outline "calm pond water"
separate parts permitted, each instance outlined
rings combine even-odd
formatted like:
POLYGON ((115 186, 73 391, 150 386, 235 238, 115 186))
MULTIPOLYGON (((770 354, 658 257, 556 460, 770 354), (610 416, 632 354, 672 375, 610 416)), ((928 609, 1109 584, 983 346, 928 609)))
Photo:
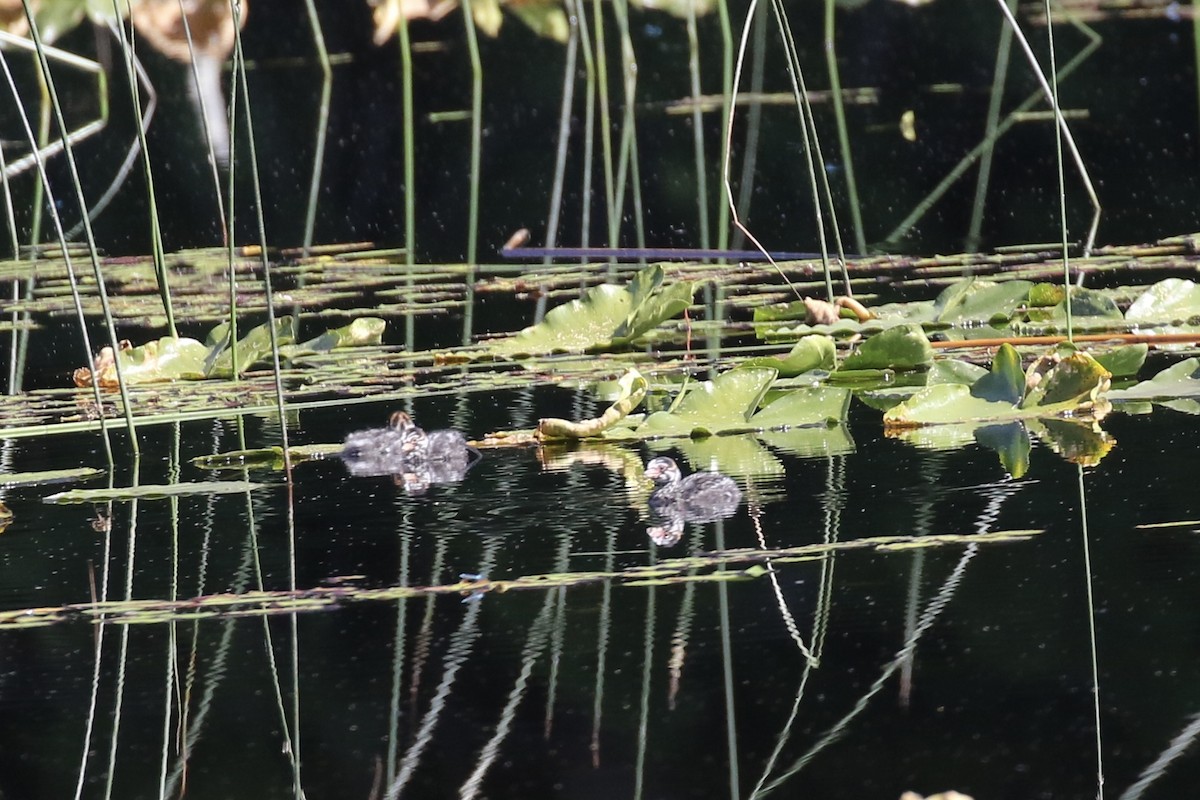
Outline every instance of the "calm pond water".
MULTIPOLYGON (((1035 441, 1027 474, 1014 481, 984 446, 930 451, 884 436, 879 414, 855 403, 848 426, 807 455, 747 439, 772 476, 737 476, 746 498, 731 519, 688 526, 678 546, 652 546, 643 502, 610 461, 555 462, 531 448, 488 449, 461 482, 409 495, 389 477, 351 478, 337 458, 298 464, 290 490, 278 471, 250 471, 253 491, 94 505, 45 504, 54 485, 3 490, 16 519, 0 539, 0 611, 89 603, 96 596, 153 600, 266 590, 443 585, 470 574, 492 579, 619 570, 718 549, 843 545, 808 558, 698 566, 693 575, 717 578, 647 585, 617 578, 473 595, 348 600, 316 610, 96 625, 84 619, 0 633, 0 797, 243 798, 316 797, 880 797, 955 789, 979 799, 1094 798, 1102 769, 1105 797, 1179 798, 1200 786, 1200 762, 1189 746, 1200 731, 1197 525, 1146 529, 1143 525, 1200 519, 1193 467, 1200 438, 1194 416, 1163 409, 1104 420, 1115 445, 1097 466, 1081 469, 1035 441), (1021 537, 913 548, 853 546, 870 538, 1019 532, 1021 537)), ((994 10, 941 3, 920 10, 875 0, 838 16, 844 86, 876 86, 878 102, 850 109, 869 241, 880 241, 981 134, 998 25, 994 10), (900 114, 916 109, 918 139, 900 137, 900 114)), ((1103 46, 1064 88, 1064 106, 1089 112, 1072 122, 1107 206, 1102 241, 1143 241, 1200 228, 1196 165, 1196 81, 1191 24, 1174 3, 1153 21, 1099 20, 1103 46)), ((403 243, 397 49, 370 47, 369 7, 318 4, 331 50, 356 56, 335 68, 330 144, 317 231, 319 240, 403 243)), ((563 50, 507 21, 501 39, 483 42, 488 69, 481 239, 489 261, 511 230, 546 217, 563 50)), ((256 4, 246 34, 263 169, 268 236, 284 244, 300 241, 312 141, 296 110, 315 116, 317 79, 301 17, 256 4)), ((420 259, 464 258, 467 127, 430 123, 424 114, 462 108, 470 95, 459 23, 414 24, 416 40, 443 42, 418 60, 420 259)), ((333 443, 404 408, 426 427, 457 427, 469 436, 533 425, 546 414, 586 417, 603 409, 587 391, 532 386, 292 412, 287 424, 292 443, 333 443)), ((1058 234, 1051 132, 1044 122, 1019 125, 999 150, 982 244, 1053 240, 1058 234)), ((219 227, 208 207, 181 75, 156 62, 167 122, 151 130, 168 249, 219 242, 219 227)), ((139 462, 118 433, 116 486, 211 479, 191 457, 279 443, 278 419, 249 415, 243 421, 209 420, 143 428, 139 462)), ((647 110, 639 125, 648 237, 652 244, 697 245, 689 120, 647 110)), ((771 246, 814 248, 792 111, 767 114, 752 223, 771 246)), ((664 14, 634 14, 641 98, 648 103, 687 95, 685 26, 664 14)), ((104 465, 98 437, 90 433, 9 439, 0 444, 5 473, 104 465)), ((966 180, 894 249, 946 253, 963 248, 974 182, 966 180)), ((34 338, 27 385, 60 386, 79 357, 74 331, 48 316, 34 338)), ((102 217, 97 232, 109 253, 147 252, 139 186, 102 217)), ((499 301, 479 307, 476 332, 508 332, 529 323, 534 304, 499 301)), ((458 314, 415 321, 421 348, 457 343, 458 314)), ((820 65, 819 9, 802 9, 801 60, 820 65)), ((717 22, 701 19, 706 90, 721 70, 717 22)), ((818 109, 831 177, 843 175, 828 109, 818 109)), ((1073 236, 1084 229, 1087 208, 1077 180, 1068 178, 1073 236)), ((117 118, 113 133, 83 155, 100 164, 125 141, 117 118)), ((1015 105, 1035 84, 1014 66, 1005 103, 1015 105)), ((767 89, 787 91, 782 59, 772 51, 767 89)), ((1080 52, 1083 33, 1062 29, 1060 60, 1080 52)), ((573 221, 580 215, 578 163, 565 200, 573 221)), ((251 213, 239 212, 239 241, 253 240, 251 213)), ((76 31, 66 43, 94 51, 90 32, 76 31)), ((674 448, 628 447, 640 462, 674 448)), ((714 158, 720 120, 709 116, 709 160, 714 158)), ((98 193, 110 175, 98 169, 84 179, 98 193)), ((385 341, 402 343, 402 324, 393 323, 385 341)), ((560 237, 579 241, 576 221, 560 237)))

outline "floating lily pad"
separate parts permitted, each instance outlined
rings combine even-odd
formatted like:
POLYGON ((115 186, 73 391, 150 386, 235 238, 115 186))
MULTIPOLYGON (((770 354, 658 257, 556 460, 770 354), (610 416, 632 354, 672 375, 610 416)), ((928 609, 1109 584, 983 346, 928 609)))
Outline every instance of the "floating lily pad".
POLYGON ((761 367, 728 370, 711 381, 702 382, 690 389, 674 411, 662 411, 649 415, 637 429, 638 436, 702 436, 725 432, 749 431, 753 428, 749 421, 777 374, 775 370, 761 367))
POLYGON ((1123 377, 1136 375, 1143 365, 1149 350, 1149 346, 1143 343, 1117 347, 1110 350, 1100 351, 1090 351, 1095 360, 1115 377, 1123 377))
POLYGON ((562 352, 587 352, 616 349, 628 345, 664 321, 678 315, 690 305, 696 286, 696 282, 682 281, 663 287, 664 273, 662 265, 652 265, 639 273, 626 288, 607 284, 590 288, 582 297, 552 309, 538 325, 529 327, 514 335, 490 344, 488 351, 491 355, 513 357, 562 352))
MULTIPOLYGON (((264 448, 233 451, 191 458, 191 463, 200 468, 213 470, 255 468, 284 469, 283 448, 278 446, 264 448)), ((342 449, 342 444, 328 444, 298 445, 289 448, 290 461, 293 465, 339 453, 342 449)))
MULTIPOLYGON (((1113 298, 1104 292, 1078 287, 1072 287, 1070 294, 1070 308, 1072 318, 1094 318, 1118 320, 1124 319, 1123 313, 1113 298)), ((1065 320, 1067 316, 1067 305, 1065 298, 1053 307, 1050 318, 1058 320, 1065 320)))
POLYGON ((934 317, 937 321, 950 323, 979 322, 1010 318, 1020 306, 1026 303, 1033 284, 1027 281, 1017 280, 999 282, 975 278, 968 278, 946 287, 934 302, 934 317))
POLYGON ((905 370, 930 365, 933 361, 933 350, 927 338, 919 325, 908 323, 883 331, 868 338, 858 349, 844 360, 842 367, 844 371, 867 369, 894 369, 905 370))
POLYGON ((1200 287, 1192 281, 1178 278, 1167 278, 1155 284, 1146 290, 1130 305, 1125 315, 1126 320, 1139 323, 1154 322, 1166 323, 1185 320, 1200 316, 1200 287))
POLYGON ((998 351, 989 374, 970 387, 953 384, 930 385, 884 413, 885 427, 903 428, 954 423, 997 422, 1072 414, 1086 414, 1096 418, 1102 417, 1108 408, 1103 396, 1109 385, 1110 374, 1086 353, 1077 352, 1056 360, 1032 390, 1025 390, 1018 356, 1012 345, 1004 344, 998 351))
POLYGON ((1125 389, 1111 391, 1108 396, 1112 401, 1123 403, 1127 401, 1169 399, 1200 396, 1200 358, 1193 357, 1179 362, 1162 370, 1152 378, 1125 389))
POLYGON ((745 367, 766 367, 775 369, 780 377, 793 377, 817 369, 831 371, 836 369, 836 348, 832 337, 820 335, 810 335, 800 339, 786 356, 780 357, 767 356, 748 359, 741 365, 745 367))

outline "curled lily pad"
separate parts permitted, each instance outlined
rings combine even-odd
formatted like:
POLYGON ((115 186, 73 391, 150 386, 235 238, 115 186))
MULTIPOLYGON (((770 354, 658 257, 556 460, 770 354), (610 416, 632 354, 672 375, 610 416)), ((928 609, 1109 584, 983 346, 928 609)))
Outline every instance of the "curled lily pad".
MULTIPOLYGON (((207 367, 206 374, 211 377, 230 377, 233 373, 233 350, 230 346, 230 328, 228 323, 223 323, 212 330, 207 338, 210 349, 206 361, 207 367)), ((240 370, 244 371, 271 354, 271 331, 267 323, 254 328, 237 342, 237 357, 240 370)), ((290 315, 277 318, 275 322, 275 339, 280 346, 292 343, 295 339, 295 319, 290 315)))
POLYGON ((537 429, 538 438, 543 440, 587 438, 597 436, 624 418, 636 408, 644 399, 648 385, 646 379, 635 369, 631 369, 618 381, 619 391, 618 397, 603 414, 596 418, 580 422, 576 422, 555 418, 544 418, 540 420, 537 429))
POLYGON ((921 327, 911 322, 885 330, 868 338, 857 350, 846 358, 842 366, 842 370, 881 369, 894 369, 905 370, 930 365, 933 360, 933 350, 921 327))
POLYGON ((1117 347, 1110 350, 1096 351, 1090 351, 1096 361, 1115 377, 1123 377, 1136 375, 1144 363, 1150 347, 1146 344, 1142 343, 1117 347))
POLYGON ((529 327, 514 335, 491 343, 488 349, 491 355, 511 357, 561 352, 587 352, 616 349, 628 345, 664 321, 678 315, 690 305, 696 286, 696 282, 682 281, 663 287, 664 273, 662 265, 653 265, 643 270, 625 287, 606 284, 590 288, 582 297, 552 309, 538 325, 529 327))
MULTIPOLYGON (((201 378, 205 377, 205 360, 209 351, 205 345, 192 338, 166 336, 137 347, 132 347, 128 341, 121 342, 119 351, 114 355, 111 347, 103 347, 95 360, 96 378, 102 389, 114 389, 118 387, 118 360, 121 374, 127 384, 137 384, 201 378)), ((76 369, 73 375, 75 386, 86 387, 91 385, 92 373, 87 367, 76 369)))
POLYGON ((340 328, 329 330, 305 342, 280 348, 280 355, 289 359, 302 355, 328 352, 337 348, 377 345, 381 344, 386 325, 385 319, 376 317, 361 317, 340 328))

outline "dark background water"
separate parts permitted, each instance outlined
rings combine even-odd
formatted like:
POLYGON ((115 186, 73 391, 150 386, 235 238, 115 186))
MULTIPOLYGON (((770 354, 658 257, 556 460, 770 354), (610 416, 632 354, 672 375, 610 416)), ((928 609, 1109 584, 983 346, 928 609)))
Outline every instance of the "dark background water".
MULTIPOLYGON (((1106 420, 1117 446, 1098 466, 1081 471, 1038 444, 1022 480, 1008 480, 993 452, 977 446, 932 453, 883 436, 877 414, 855 407, 852 455, 807 459, 781 454, 785 476, 758 482, 763 542, 780 547, 871 536, 1046 529, 1029 541, 899 552, 850 551, 834 558, 820 666, 807 673, 769 580, 659 587, 581 586, 569 590, 353 604, 313 614, 106 627, 96 675, 97 628, 81 622, 0 634, 0 795, 7 798, 72 796, 82 768, 87 796, 102 796, 114 739, 113 797, 156 797, 164 740, 171 775, 179 759, 163 717, 195 658, 188 797, 284 797, 293 792, 272 668, 279 671, 288 726, 297 706, 305 795, 377 797, 407 763, 415 764, 406 796, 460 795, 492 737, 507 730, 480 796, 749 797, 786 728, 773 778, 803 758, 805 766, 776 791, 851 798, 958 789, 977 798, 1095 797, 1098 774, 1085 542, 1091 552, 1105 795, 1122 796, 1196 716, 1196 539, 1192 529, 1136 530, 1134 525, 1200 518, 1190 465, 1198 442, 1193 418, 1170 410, 1106 420), (879 679, 928 609, 939 609, 915 645, 910 674, 879 679), (683 630, 687 648, 673 708, 670 703, 672 649, 683 630), (94 681, 99 691, 87 767, 80 768, 94 681), (168 687, 167 653, 178 652, 177 683, 168 687), (501 719, 510 696, 520 699, 507 729, 501 719), (864 702, 833 742, 826 734, 864 702)), ((442 583, 481 570, 494 579, 549 572, 631 565, 686 552, 758 544, 748 506, 720 525, 693 526, 673 551, 653 550, 621 479, 596 466, 546 473, 531 450, 489 451, 464 482, 410 498, 387 478, 349 479, 337 460, 298 468, 293 503, 298 587, 349 575, 364 586, 442 583)), ((0 540, 0 602, 5 610, 87 601, 108 570, 108 596, 123 597, 130 561, 133 598, 189 597, 254 586, 247 555, 253 529, 266 587, 289 585, 288 496, 277 474, 262 472, 249 509, 244 495, 181 498, 177 513, 167 501, 113 504, 109 539, 91 524, 107 508, 42 504, 49 487, 10 489, 4 497, 17 519, 0 540)), ((878 86, 879 105, 848 110, 869 241, 878 242, 981 134, 999 15, 986 5, 936 4, 915 10, 879 0, 838 16, 843 86, 878 86), (905 109, 916 110, 918 141, 901 139, 896 121, 905 109), (933 83, 962 82, 960 94, 931 93, 933 83)), ((1188 21, 1100 22, 1104 45, 1063 87, 1063 106, 1089 110, 1072 125, 1106 207, 1101 242, 1143 241, 1196 228, 1196 61, 1188 21)), ((403 244, 399 66, 396 45, 370 46, 369 8, 359 3, 318 4, 330 51, 354 54, 336 69, 317 240, 403 244)), ((522 224, 544 239, 563 51, 507 19, 501 39, 486 42, 481 258, 522 224)), ((287 4, 255 4, 245 35, 270 241, 295 245, 301 238, 319 80, 302 14, 287 4)), ((446 45, 417 57, 418 252, 421 260, 464 258, 469 135, 465 123, 429 124, 425 112, 466 108, 470 89, 460 19, 413 24, 414 39, 446 45)), ((181 68, 146 54, 164 105, 150 139, 167 249, 218 243, 219 231, 181 68)), ((999 146, 983 244, 1054 240, 1057 230, 1052 128, 1042 122, 1019 125, 999 146)), ((638 118, 648 241, 658 244, 696 244, 690 121, 643 110, 638 118)), ((793 110, 767 110, 751 224, 772 247, 814 247, 793 110)), ((543 389, 416 401, 414 415, 429 425, 456 424, 473 436, 589 405, 589 398, 543 389)), ((207 478, 188 458, 240 446, 230 422, 146 428, 140 464, 121 458, 116 481, 167 482, 177 449, 181 481, 207 478)), ((687 95, 684 25, 660 13, 633 14, 641 102, 687 95)), ((7 472, 101 463, 95 435, 7 441, 7 472)), ((955 251, 963 245, 973 185, 957 187, 902 244, 915 252, 955 251)), ((135 178, 97 225, 99 244, 113 254, 148 251, 143 192, 135 178)), ((822 604, 822 562, 776 565, 779 593, 809 647, 822 604)), ((386 418, 389 407, 356 406, 298 413, 292 441, 327 442, 386 418)), ((119 113, 106 133, 78 149, 89 192, 99 192, 132 128, 119 113)), ((811 88, 824 88, 817 5, 790 8, 811 88)), ((1184 751, 1142 797, 1185 797, 1200 777, 1195 755, 1184 751)), ((719 91, 720 51, 716 19, 701 20, 705 91, 719 91)), ((529 309, 498 303, 481 309, 481 330, 508 330, 525 323, 529 309)), ((35 338, 35 372, 49 385, 60 346, 35 338)), ((842 176, 828 108, 817 107, 831 176, 842 176)), ((573 145, 565 220, 578 219, 580 150, 573 145)), ((247 419, 248 446, 276 444, 278 423, 247 419)), ((1077 179, 1068 178, 1073 236, 1083 231, 1086 210, 1077 179)), ((714 209, 719 120, 706 116, 714 209)), ((419 322, 421 338, 452 341, 453 322, 419 322)), ((1009 105, 1034 87, 1024 68, 1013 66, 1009 105)), ((777 46, 768 58, 768 89, 787 88, 777 46)), ((1077 32, 1060 30, 1060 63, 1083 44, 1077 32)), ((80 28, 61 44, 93 52, 93 33, 80 28)), ((70 95, 71 114, 87 114, 95 98, 70 95)), ((257 237, 243 207, 237 240, 257 237)), ((579 241, 578 223, 564 222, 561 240, 579 241)))

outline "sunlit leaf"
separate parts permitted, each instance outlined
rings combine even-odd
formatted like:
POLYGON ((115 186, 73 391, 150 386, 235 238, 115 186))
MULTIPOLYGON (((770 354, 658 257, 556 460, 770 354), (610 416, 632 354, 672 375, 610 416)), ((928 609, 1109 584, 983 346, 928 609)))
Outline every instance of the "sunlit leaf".
MULTIPOLYGON (((1070 301, 1071 317, 1076 318, 1096 318, 1122 320, 1124 316, 1113 298, 1102 292, 1079 287, 1072 287, 1070 294, 1070 301)), ((1053 307, 1051 318, 1059 320, 1065 320, 1067 316, 1067 305, 1065 298, 1053 307)))
POLYGON ((802 338, 796 343, 786 356, 781 357, 767 356, 747 359, 741 366, 752 366, 767 367, 776 369, 780 377, 793 377, 817 369, 832 371, 836 368, 836 348, 832 337, 820 335, 810 335, 802 338))
POLYGON ((639 436, 702 436, 724 432, 745 431, 753 428, 749 421, 777 373, 773 369, 752 367, 727 371, 712 380, 693 385, 674 411, 662 411, 649 415, 637 429, 639 436))
POLYGON ((692 282, 681 282, 662 288, 664 274, 661 265, 653 265, 640 272, 626 288, 605 284, 588 289, 582 297, 552 309, 538 325, 529 327, 512 336, 490 343, 488 350, 493 355, 510 357, 560 352, 586 352, 612 349, 628 345, 664 321, 680 313, 690 304, 696 285, 692 282))
POLYGON ((887 368, 903 370, 929 365, 933 360, 933 351, 926 336, 920 326, 912 323, 902 325, 877 333, 866 340, 858 349, 844 360, 842 369, 846 371, 864 369, 883 369, 887 368))
POLYGON ((1194 357, 1176 363, 1162 370, 1152 378, 1125 389, 1113 390, 1109 393, 1109 398, 1115 402, 1123 402, 1135 400, 1167 399, 1200 396, 1200 358, 1194 357))
POLYGON ((789 391, 766 405, 751 417, 750 424, 759 429, 768 429, 801 426, 823 425, 840 422, 846 419, 851 398, 850 390, 840 387, 817 386, 789 391))
POLYGON ((537 35, 563 43, 569 38, 570 26, 563 6, 557 2, 538 2, 510 0, 505 7, 537 35))
POLYGON ((693 471, 717 471, 734 477, 779 477, 786 473, 784 465, 750 434, 743 435, 714 436, 697 439, 652 440, 647 444, 653 452, 680 451, 693 471))
POLYGON ((1056 357, 1033 389, 1025 390, 1023 399, 1017 391, 1019 366, 1015 352, 1010 345, 1003 345, 997 353, 990 372, 971 387, 953 384, 940 384, 924 388, 905 401, 889 409, 884 415, 885 428, 900 428, 957 423, 1003 422, 1068 414, 1086 415, 1099 419, 1108 411, 1104 394, 1109 387, 1110 374, 1085 353, 1077 352, 1062 358, 1056 357), (1021 399, 1019 403, 1013 399, 1014 394, 1021 399))
POLYGON ((66 469, 30 472, 0 474, 0 486, 6 487, 15 486, 40 485, 82 480, 105 474, 104 470, 88 467, 79 467, 66 469))
POLYGON ((1017 280, 999 282, 971 277, 947 286, 934 302, 935 319, 941 322, 958 323, 969 321, 985 322, 997 318, 1009 318, 1027 301, 1033 284, 1027 281, 1017 280))
POLYGON ((280 347, 280 355, 285 358, 294 358, 301 355, 327 352, 339 348, 378 345, 382 343, 382 337, 386 327, 386 321, 377 317, 359 317, 349 324, 336 329, 332 329, 314 338, 302 343, 280 347))
POLYGON ((1200 316, 1200 287, 1191 280, 1176 278, 1167 278, 1146 289, 1128 308, 1125 315, 1126 320, 1139 323, 1154 322, 1166 323, 1185 320, 1200 316))
MULTIPOLYGON (((227 323, 223 323, 212 330, 207 339, 210 349, 207 359, 209 366, 206 374, 211 377, 230 377, 233 372, 233 350, 229 345, 229 327, 227 323)), ((257 362, 271 355, 271 331, 269 325, 265 323, 250 330, 237 344, 237 358, 241 372, 247 370, 257 362)), ((277 318, 275 322, 276 339, 279 345, 291 344, 295 338, 295 319, 290 315, 277 318)))
POLYGON ((1097 362, 1115 377, 1123 377, 1136 375, 1144 363, 1150 347, 1146 344, 1142 343, 1117 347, 1110 350, 1098 351, 1090 351, 1097 362))

